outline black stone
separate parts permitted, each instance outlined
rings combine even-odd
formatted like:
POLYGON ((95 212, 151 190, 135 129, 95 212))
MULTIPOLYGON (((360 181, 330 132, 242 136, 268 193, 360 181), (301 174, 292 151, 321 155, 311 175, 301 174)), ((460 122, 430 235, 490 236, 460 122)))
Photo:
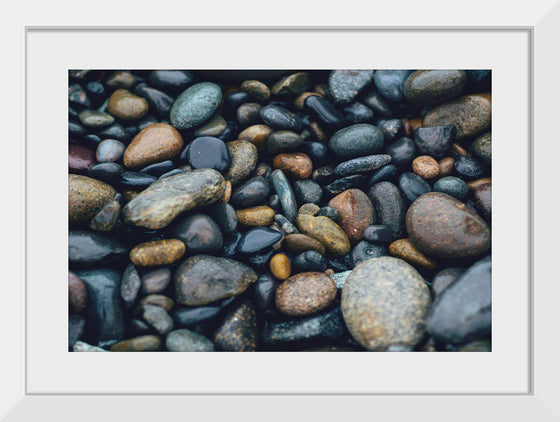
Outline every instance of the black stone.
POLYGON ((236 229, 238 224, 238 220, 236 212, 232 205, 228 203, 218 202, 205 209, 204 212, 210 216, 218 225, 223 233, 229 234, 234 232, 236 229))
POLYGON ((225 143, 221 139, 208 136, 197 138, 188 145, 185 150, 185 157, 193 169, 210 168, 222 172, 226 171, 229 168, 231 160, 230 155, 225 143))
POLYGON ((326 166, 315 169, 312 174, 312 179, 320 185, 324 185, 330 183, 334 181, 336 177, 334 175, 334 166, 326 166))
POLYGON ((484 174, 484 169, 480 162, 473 158, 464 156, 458 156, 455 160, 453 165, 456 172, 460 175, 468 179, 474 179, 479 177, 484 174))
POLYGON ((218 251, 223 247, 223 237, 219 227, 213 219, 204 214, 195 214, 185 217, 172 227, 171 233, 174 237, 184 242, 187 250, 190 254, 203 254, 218 251))
POLYGON ((224 257, 230 258, 235 256, 240 243, 243 236, 240 232, 234 232, 230 235, 224 239, 224 245, 222 249, 222 253, 224 257))
POLYGON ((341 163, 335 167, 334 171, 335 177, 342 177, 352 175, 358 173, 366 173, 380 168, 390 163, 392 158, 386 154, 379 154, 377 155, 371 155, 357 158, 347 161, 341 163))
POLYGON ((386 256, 388 251, 387 247, 383 245, 377 245, 364 240, 362 240, 355 245, 352 250, 350 254, 352 263, 354 267, 363 261, 375 257, 386 256))
POLYGON ((263 107, 260 113, 262 119, 264 123, 276 129, 282 129, 295 131, 299 131, 303 129, 303 123, 297 115, 282 107, 274 105, 268 105, 263 107))
POLYGON ((271 308, 274 301, 275 293, 278 283, 273 276, 266 274, 259 277, 256 282, 254 286, 254 297, 256 308, 261 311, 265 311, 271 308))
POLYGON ((332 195, 336 195, 348 189, 355 188, 361 186, 364 182, 366 178, 364 175, 352 175, 350 176, 344 177, 336 180, 323 188, 327 192, 332 195))
POLYGON ((97 147, 102 140, 98 135, 94 134, 87 134, 82 138, 81 143, 88 147, 97 148, 97 147))
POLYGON ((155 112, 156 115, 163 117, 167 117, 174 102, 173 98, 165 93, 156 89, 150 87, 144 84, 138 84, 134 90, 134 94, 141 97, 146 99, 149 105, 150 112, 155 112))
POLYGON ((413 140, 407 137, 403 137, 387 145, 384 149, 385 153, 391 156, 391 164, 401 169, 410 166, 416 155, 416 148, 415 144, 413 140))
POLYGON ((183 173, 183 170, 179 169, 174 169, 170 171, 161 175, 159 178, 160 179, 161 179, 172 176, 182 173, 183 173))
POLYGON ((71 121, 68 122, 68 127, 69 135, 70 139, 81 139, 86 135, 86 131, 85 127, 78 123, 71 121))
POLYGON ((152 164, 149 165, 140 170, 141 173, 145 173, 153 176, 158 177, 164 174, 173 170, 174 166, 173 161, 169 160, 164 161, 152 164))
POLYGON ((252 125, 258 124, 260 121, 260 111, 263 107, 257 103, 245 103, 240 105, 237 109, 236 114, 236 118, 241 128, 245 128, 252 125))
POLYGON ((307 203, 312 203, 319 204, 321 200, 322 194, 322 190, 319 184, 312 180, 308 179, 304 179, 302 180, 298 180, 294 182, 293 188, 298 204, 301 205, 307 203))
POLYGON ((341 112, 337 110, 335 106, 325 98, 317 95, 309 95, 304 101, 305 109, 309 111, 327 127, 332 129, 344 126, 347 122, 345 117, 341 112))
POLYGON ((391 108, 384 98, 380 96, 378 92, 374 90, 371 90, 364 96, 363 100, 364 104, 371 108, 375 114, 380 116, 387 117, 391 116, 392 112, 391 108))
POLYGON ((181 92, 189 86, 192 85, 195 80, 194 74, 188 71, 180 70, 156 70, 150 73, 149 79, 150 85, 159 88, 166 92, 175 94, 181 92))
POLYGON ((333 260, 329 260, 329 267, 333 269, 336 272, 343 272, 347 271, 351 269, 342 259, 331 259, 333 260))
POLYGON ((257 227, 250 230, 244 234, 238 247, 238 252, 244 254, 253 254, 264 250, 280 240, 282 237, 281 233, 271 229, 263 227, 257 227))
POLYGON ((456 128, 452 125, 442 126, 424 127, 416 129, 415 134, 415 138, 414 140, 421 154, 429 155, 437 159, 445 157, 456 138, 456 128))
MULTIPOLYGON (((368 183, 370 187, 375 184, 382 181, 388 181, 392 182, 396 180, 398 175, 398 170, 396 166, 392 164, 389 164, 377 170, 373 174, 371 178, 368 183)), ((392 160, 393 162, 393 157, 392 160)))
POLYGON ((306 141, 301 145, 300 150, 308 155, 312 161, 314 166, 321 166, 327 162, 328 153, 328 149, 327 145, 321 142, 315 141, 306 141))
POLYGON ((130 135, 120 123, 115 123, 103 129, 102 131, 98 132, 98 136, 99 136, 103 139, 115 139, 122 142, 126 144, 132 139, 130 135))
POLYGON ((230 203, 237 208, 249 208, 263 203, 270 193, 270 184, 263 176, 257 176, 248 180, 238 187, 233 190, 232 195, 230 199, 230 203))
POLYGON ((136 124, 137 133, 138 132, 139 132, 147 127, 152 125, 153 124, 158 123, 158 121, 155 117, 151 115, 147 115, 136 124))
POLYGON ((353 103, 343 108, 343 111, 347 121, 351 124, 363 123, 367 123, 374 117, 374 113, 372 109, 365 105, 359 102, 353 102, 353 103))
POLYGON ((384 243, 389 244, 394 240, 392 231, 388 227, 384 225, 370 225, 364 230, 363 235, 364 239, 370 242, 384 243))
POLYGON ((377 70, 374 75, 374 80, 375 86, 379 94, 389 101, 398 103, 404 100, 403 88, 407 78, 413 72, 410 70, 377 70))
POLYGON ((157 180, 157 178, 148 174, 139 172, 127 171, 123 171, 120 175, 119 183, 123 189, 134 190, 143 190, 149 186, 152 183, 157 180))
POLYGON ((221 112, 224 117, 231 118, 235 118, 237 110, 242 104, 247 103, 251 101, 251 96, 247 92, 243 91, 234 91, 229 93, 225 96, 221 112))
POLYGON ((399 179, 399 186, 404 195, 408 201, 412 202, 420 196, 426 193, 431 191, 431 188, 428 182, 427 182, 421 177, 414 173, 406 172, 401 175, 399 179))
POLYGON ((71 84, 68 89, 68 96, 69 104, 73 105, 77 109, 81 110, 89 108, 91 105, 91 101, 90 101, 86 92, 80 84, 71 84))
POLYGON ((270 134, 267 139, 266 144, 267 149, 269 153, 274 154, 290 151, 297 150, 299 146, 303 143, 303 138, 298 134, 294 132, 290 131, 280 130, 282 131, 276 131, 270 134))
POLYGON ((338 210, 332 207, 326 206, 321 208, 320 208, 316 215, 317 216, 323 216, 327 217, 333 221, 338 222, 340 216, 338 210))
POLYGON ((260 253, 248 255, 250 256, 246 259, 249 261, 251 267, 257 270, 264 270, 268 268, 270 260, 275 252, 272 248, 260 253))
POLYGON ((384 137, 385 141, 389 141, 394 139, 401 132, 402 126, 402 121, 399 119, 384 119, 377 122, 377 126, 382 130, 384 137))
POLYGON ((313 271, 324 272, 327 268, 328 264, 328 260, 316 251, 312 250, 308 250, 296 256, 292 261, 293 273, 313 271))
POLYGON ((377 224, 385 225, 392 231, 395 239, 404 238, 405 230, 405 220, 406 206, 400 190, 394 184, 384 181, 375 184, 368 190, 368 196, 372 202, 375 210, 375 214, 377 218, 377 224))
POLYGON ((68 243, 70 264, 77 267, 81 267, 118 262, 128 256, 128 250, 124 244, 118 239, 109 237, 95 232, 77 230, 69 232, 68 243))
POLYGON ((108 95, 108 92, 104 86, 104 85, 99 82, 95 81, 90 81, 85 85, 85 89, 91 102, 93 107, 96 107, 101 104, 108 95))

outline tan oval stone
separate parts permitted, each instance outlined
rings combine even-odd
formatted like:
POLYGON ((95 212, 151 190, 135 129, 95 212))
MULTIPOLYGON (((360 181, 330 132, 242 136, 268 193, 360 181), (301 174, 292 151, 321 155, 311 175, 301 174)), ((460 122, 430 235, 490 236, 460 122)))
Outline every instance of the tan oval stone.
POLYGON ((440 160, 438 164, 439 164, 439 176, 442 177, 450 176, 453 172, 454 168, 453 169, 454 159, 451 157, 445 157, 440 160))
POLYGON ((299 253, 309 250, 314 250, 323 255, 325 254, 325 249, 323 245, 317 240, 307 235, 299 233, 293 234, 288 234, 285 239, 286 244, 289 249, 294 252, 299 253))
POLYGON ((280 253, 275 255, 274 255, 270 261, 269 265, 272 273, 277 279, 281 280, 285 280, 290 276, 291 272, 291 266, 289 258, 284 254, 280 253))
POLYGON ((277 288, 275 296, 276 307, 281 313, 292 316, 303 316, 310 315, 328 307, 334 300, 336 296, 337 290, 336 286, 332 278, 320 272, 303 272, 290 277, 286 280, 277 288))
POLYGON ((241 84, 240 88, 244 91, 250 95, 256 100, 263 103, 269 101, 271 94, 270 90, 266 84, 257 80, 246 80, 241 84))
POLYGON ((312 161, 307 154, 299 152, 294 153, 283 153, 276 155, 273 161, 273 168, 282 170, 288 175, 301 179, 306 179, 311 175, 313 168, 312 161))
POLYGON ((246 226, 254 227, 263 226, 267 226, 271 225, 274 221, 275 211, 271 208, 267 206, 257 206, 255 207, 249 208, 236 211, 238 222, 246 226))
POLYGON ((116 193, 115 189, 107 183, 85 176, 73 174, 69 174, 68 179, 68 214, 70 227, 89 222, 103 207, 107 203, 115 197, 116 193))
POLYGON ((245 179, 255 170, 258 159, 258 154, 257 147, 250 142, 242 140, 230 141, 226 144, 231 157, 231 161, 229 169, 227 173, 224 177, 234 185, 245 179))
POLYGON ((412 163, 412 167, 414 172, 421 177, 425 179, 432 179, 438 176, 440 172, 440 167, 438 162, 432 157, 427 155, 423 155, 415 158, 412 163))
POLYGON ((107 105, 107 109, 110 114, 122 120, 136 120, 140 119, 146 115, 149 107, 146 99, 135 95, 125 89, 116 89, 110 97, 107 105))
POLYGON ((165 239, 163 240, 158 240, 142 243, 133 248, 130 253, 130 258, 133 264, 140 266, 153 266, 170 264, 178 260, 184 255, 186 248, 184 243, 177 239, 165 239))
POLYGON ((301 214, 296 218, 296 223, 298 227, 303 233, 308 235, 319 241, 325 247, 326 251, 335 256, 343 256, 350 252, 351 247, 350 242, 347 236, 340 226, 325 216, 319 216, 317 217, 301 214))
POLYGON ((391 243, 388 249, 390 255, 400 258, 412 264, 431 270, 435 269, 437 265, 435 261, 427 256, 417 249, 411 241, 407 238, 403 239, 399 239, 391 243))
POLYGON ((273 129, 266 125, 260 124, 251 126, 245 129, 238 135, 238 139, 248 141, 255 145, 259 150, 264 148, 269 135, 273 132, 273 129))
POLYGON ((145 128, 138 133, 127 147, 124 154, 123 161, 124 165, 128 168, 136 168, 163 161, 173 158, 180 154, 184 144, 181 134, 171 125, 163 123, 155 123, 145 128))
POLYGON ((113 345, 110 349, 111 352, 135 352, 156 351, 160 349, 161 345, 161 341, 158 336, 150 335, 142 336, 130 339, 124 340, 113 345))
POLYGON ((340 225, 348 237, 352 242, 357 242, 361 240, 366 227, 375 223, 375 215, 373 206, 367 195, 359 189, 348 189, 339 194, 329 201, 328 205, 338 211, 339 215, 339 221, 340 225))

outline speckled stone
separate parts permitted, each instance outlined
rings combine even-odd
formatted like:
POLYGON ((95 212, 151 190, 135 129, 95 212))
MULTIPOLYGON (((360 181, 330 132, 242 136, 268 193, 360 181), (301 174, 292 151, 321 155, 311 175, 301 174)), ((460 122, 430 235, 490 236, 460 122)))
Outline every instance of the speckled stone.
POLYGON ((306 203, 301 206, 298 210, 298 214, 302 214, 314 216, 315 215, 319 212, 320 208, 318 205, 311 203, 306 203))
POLYGON ((404 99, 403 88, 407 78, 413 72, 410 70, 376 70, 374 74, 374 79, 375 87, 379 94, 390 101, 395 102, 400 102, 404 99))
POLYGON ((134 138, 128 146, 124 154, 123 161, 124 165, 128 168, 137 168, 173 158, 180 154, 183 147, 183 140, 181 134, 171 125, 164 123, 157 123, 149 126, 140 131, 134 138))
POLYGON ((304 272, 295 275, 289 278, 279 285, 276 291, 275 300, 276 306, 279 311, 286 315, 295 316, 307 316, 313 314, 322 310, 329 306, 335 299, 337 290, 334 281, 328 276, 320 272, 304 272))
POLYGON ((301 146, 304 140, 300 135, 294 132, 285 130, 272 132, 269 136, 266 143, 267 151, 272 154, 276 154, 282 152, 287 152, 291 151, 296 150, 301 146))
POLYGON ((111 352, 141 352, 156 351, 160 350, 161 346, 161 341, 158 336, 152 335, 147 335, 143 336, 137 337, 130 339, 124 340, 113 345, 110 349, 111 352))
POLYGON ((435 261, 418 250, 408 238, 404 238, 393 241, 389 246, 389 254, 393 256, 404 260, 417 267, 421 267, 430 270, 436 269, 437 265, 435 261))
POLYGON ((102 209, 95 215, 91 221, 89 226, 92 230, 104 232, 108 232, 114 230, 117 224, 120 215, 121 207, 120 202, 116 200, 113 200, 104 205, 102 209))
POLYGON ((226 258, 221 258, 205 255, 196 255, 185 260, 177 269, 175 275, 175 281, 176 301, 180 304, 192 306, 199 306, 241 294, 253 283, 257 280, 257 275, 251 268, 239 262, 226 258))
POLYGON ((187 129, 199 126, 210 118, 214 113, 218 107, 222 98, 222 92, 219 86, 210 82, 201 82, 188 88, 178 96, 171 108, 170 115, 171 124, 178 129, 187 129))
POLYGON ((168 286, 171 280, 171 270, 166 267, 163 267, 152 270, 143 273, 141 279, 141 293, 147 295, 159 293, 163 292, 168 286))
POLYGON ((92 128, 101 128, 113 124, 115 120, 114 117, 109 114, 100 111, 92 110, 85 110, 80 113, 78 117, 79 117, 80 121, 84 126, 92 128))
POLYGON ((285 76, 272 86, 271 90, 272 94, 277 95, 290 95, 288 94, 298 95, 304 92, 310 88, 312 83, 312 79, 309 73, 302 72, 298 72, 290 75, 285 76))
POLYGON ((347 104, 353 101, 364 88, 371 83, 373 76, 373 70, 334 70, 330 73, 328 81, 329 93, 336 103, 341 104, 347 104))
POLYGON ((490 230, 484 220, 460 201, 444 193, 433 192, 423 195, 413 202, 407 212, 406 221, 407 230, 411 240, 416 247, 430 256, 444 258, 470 258, 481 254, 487 251, 491 246, 490 230))
POLYGON ((283 214, 289 221, 293 223, 297 216, 297 202, 293 191, 283 171, 278 168, 271 173, 270 181, 275 192, 279 197, 283 214))
POLYGON ((174 330, 168 333, 166 337, 165 344, 168 351, 175 352, 214 352, 214 345, 209 339, 202 335, 186 329, 177 329, 179 330, 174 330))
POLYGON ((406 208, 404 200, 400 191, 393 183, 383 181, 373 185, 368 192, 368 196, 373 204, 377 221, 377 224, 385 225, 392 231, 394 238, 402 238, 405 230, 405 218, 406 208))
POLYGON ((279 253, 274 255, 271 259, 269 264, 271 272, 276 278, 280 280, 284 280, 290 277, 291 270, 291 266, 289 258, 283 253, 279 253))
POLYGON ((86 287, 82 280, 73 272, 69 271, 68 274, 68 288, 69 310, 72 313, 78 313, 84 310, 87 304, 87 294, 86 287))
POLYGON ((439 164, 432 156, 423 155, 415 158, 412 163, 412 167, 414 172, 421 177, 425 179, 431 179, 435 178, 439 175, 440 171, 439 164))
POLYGON ((355 340, 365 348, 372 351, 385 351, 393 346, 414 347, 424 336, 426 319, 431 303, 430 292, 424 280, 414 268, 401 259, 389 257, 380 257, 367 260, 356 266, 346 281, 342 291, 341 306, 343 317, 347 327, 355 340))
POLYGON ((282 170, 285 174, 300 179, 305 179, 311 176, 313 165, 311 160, 307 154, 299 152, 295 153, 282 153, 275 156, 273 162, 274 168, 282 170))
POLYGON ((73 353, 74 352, 108 352, 108 351, 102 348, 95 346, 89 344, 81 341, 76 341, 78 342, 75 342, 72 348, 73 353))
POLYGON ((325 248, 322 243, 310 236, 304 234, 298 233, 289 234, 285 237, 284 243, 291 251, 296 253, 303 252, 308 250, 312 250, 316 251, 321 255, 325 254, 325 248))
POLYGON ((293 187, 294 193, 297 199, 298 204, 309 203, 313 203, 317 204, 320 203, 322 196, 322 190, 319 184, 312 180, 306 179, 295 181, 293 187))
POLYGON ((256 350, 258 338, 258 332, 256 314, 255 310, 252 304, 249 300, 243 300, 240 304, 232 309, 226 316, 223 322, 216 330, 212 338, 217 351, 251 352, 256 350))
POLYGON ((130 253, 130 258, 133 264, 140 266, 154 266, 170 264, 180 259, 184 254, 186 249, 184 243, 177 239, 165 239, 163 240, 158 240, 142 243, 133 248, 130 253))
POLYGON ((245 179, 255 170, 258 159, 258 151, 256 146, 252 142, 241 140, 236 140, 226 144, 231 158, 231 162, 228 171, 225 175, 226 180, 229 180, 234 186, 245 179))
POLYGON ((137 298, 139 292, 142 285, 141 279, 136 268, 133 264, 129 264, 124 271, 121 279, 120 288, 120 295, 126 309, 130 309, 135 302, 137 298))
POLYGON ((409 76, 404 85, 403 92, 406 98, 411 104, 418 105, 428 105, 447 100, 455 97, 461 94, 465 87, 467 79, 466 72, 462 70, 417 70, 409 76))
POLYGON ((245 91, 252 97, 256 100, 262 103, 267 102, 270 98, 271 94, 270 90, 267 85, 262 82, 255 80, 245 80, 240 86, 241 90, 245 91))
POLYGON ((260 113, 261 118, 266 125, 279 130, 284 130, 299 131, 303 129, 303 122, 297 115, 286 109, 277 105, 270 104, 264 107, 263 107, 260 113))
POLYGON ((110 97, 107 105, 107 109, 110 114, 121 120, 138 120, 145 116, 148 111, 149 107, 147 100, 133 94, 129 91, 125 89, 116 89, 110 97))
POLYGON ((129 89, 133 87, 136 82, 136 77, 132 73, 125 71, 114 71, 106 79, 105 83, 108 87, 115 88, 124 88, 129 89))
POLYGON ((123 209, 123 217, 126 223, 151 229, 159 229, 168 225, 180 213, 215 202, 222 197, 225 187, 225 180, 219 172, 211 169, 200 169, 185 173, 179 174, 156 181, 130 201, 123 209))
POLYGON ((317 240, 325 247, 326 251, 335 256, 343 256, 347 254, 351 248, 349 239, 341 227, 326 217, 322 216, 317 217, 306 215, 298 215, 296 222, 299 230, 317 240))
POLYGON ((337 165, 334 170, 335 177, 343 177, 360 173, 367 173, 380 168, 390 163, 392 159, 390 155, 386 154, 379 154, 375 155, 371 155, 357 158, 343 162, 337 165))
POLYGON ((238 140, 242 140, 250 142, 254 145, 260 150, 266 145, 268 137, 274 131, 270 126, 260 124, 258 125, 254 125, 247 128, 240 132, 238 136, 238 140))
POLYGON ((433 191, 445 193, 458 199, 461 200, 465 199, 468 193, 468 187, 465 181, 457 177, 451 176, 446 176, 436 181, 433 186, 433 191))
POLYGON ((368 124, 356 124, 340 130, 335 133, 329 141, 329 148, 338 158, 353 158, 368 155, 375 154, 381 151, 383 147, 384 137, 382 131, 375 126, 368 124))
POLYGON ((368 197, 363 191, 356 189, 349 189, 339 194, 329 201, 328 205, 338 211, 339 215, 339 223, 351 242, 357 242, 362 239, 363 233, 367 226, 375 223, 375 215, 372 203, 368 197))
POLYGON ((468 179, 474 179, 479 177, 484 174, 484 169, 480 163, 474 158, 466 156, 460 156, 455 159, 454 164, 454 168, 457 173, 462 176, 468 179))
POLYGON ((339 290, 343 288, 349 275, 350 275, 352 271, 346 271, 344 272, 336 273, 328 275, 334 280, 336 286, 339 290))
POLYGON ((245 226, 254 227, 263 226, 267 226, 271 225, 274 221, 275 211, 271 208, 267 206, 258 206, 250 208, 235 211, 239 222, 239 223, 245 226))
POLYGON ((103 207, 107 203, 115 197, 116 193, 115 189, 111 186, 103 182, 86 176, 71 174, 68 177, 68 207, 69 223, 71 227, 83 223, 87 222, 93 218, 103 207))
POLYGON ((472 145, 472 151, 475 156, 486 164, 491 164, 492 156, 492 136, 491 132, 488 132, 475 139, 472 145))

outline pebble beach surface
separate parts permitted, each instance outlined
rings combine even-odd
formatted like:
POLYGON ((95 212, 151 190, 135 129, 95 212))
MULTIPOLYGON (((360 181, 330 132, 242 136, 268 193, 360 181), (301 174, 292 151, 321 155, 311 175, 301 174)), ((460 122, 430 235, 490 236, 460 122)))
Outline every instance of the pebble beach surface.
POLYGON ((102 352, 327 351, 491 351, 491 141, 491 72, 487 70, 238 70, 210 71, 162 70, 69 70, 68 220, 69 224, 69 350, 102 352))

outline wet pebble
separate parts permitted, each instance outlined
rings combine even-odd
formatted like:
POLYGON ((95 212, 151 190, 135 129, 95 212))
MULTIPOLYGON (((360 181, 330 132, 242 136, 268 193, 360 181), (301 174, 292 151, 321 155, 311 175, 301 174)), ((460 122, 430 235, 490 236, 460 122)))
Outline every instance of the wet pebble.
POLYGON ((336 103, 341 104, 347 104, 353 101, 364 88, 371 83, 373 76, 373 70, 334 70, 330 73, 328 81, 329 93, 336 103))
POLYGON ((308 250, 296 256, 293 261, 294 272, 304 272, 315 271, 324 272, 327 268, 328 264, 328 260, 325 258, 318 252, 314 250, 308 250))
POLYGON ((416 174, 408 172, 404 172, 399 178, 399 186, 405 197, 409 202, 413 202, 417 198, 422 195, 432 190, 428 182, 426 182, 423 178, 416 174))
POLYGON ((350 256, 351 263, 353 267, 366 260, 373 258, 387 255, 387 247, 384 245, 375 244, 364 240, 357 243, 352 250, 350 256))
POLYGON ((340 130, 335 133, 329 140, 329 148, 338 158, 352 158, 379 153, 383 147, 384 137, 382 131, 375 126, 368 124, 356 124, 340 130))
POLYGON ((238 306, 233 308, 225 317, 223 322, 216 330, 212 338, 214 344, 217 351, 225 351, 248 352, 255 351, 257 344, 257 326, 256 313, 253 305, 248 300, 244 300, 238 306))
POLYGON ((174 330, 168 333, 165 340, 166 349, 172 352, 210 352, 214 351, 214 345, 209 339, 202 335, 186 329, 177 329, 179 330, 174 330))
POLYGON ((138 133, 127 147, 124 154, 123 161, 124 165, 128 168, 137 168, 142 167, 165 160, 171 159, 179 155, 183 146, 183 140, 181 134, 174 128, 170 125, 165 123, 156 123, 145 128, 138 133))
POLYGON ((295 316, 305 316, 313 314, 328 307, 335 299, 337 290, 333 280, 323 273, 317 272, 303 272, 289 278, 279 285, 276 291, 275 300, 276 306, 279 311, 286 315, 295 316))
POLYGON ((222 92, 219 86, 210 82, 202 82, 191 86, 181 93, 177 98, 173 104, 170 111, 170 119, 173 126, 178 129, 187 129, 199 126, 210 118, 214 113, 218 107, 222 98, 222 92))
POLYGON ((208 253, 219 251, 223 245, 223 235, 217 223, 211 218, 204 214, 194 214, 186 217, 177 222, 171 229, 171 234, 176 238, 180 240, 184 243, 189 254, 208 253))
POLYGON ((231 159, 228 149, 223 141, 215 137, 205 136, 205 137, 195 138, 186 148, 186 159, 193 169, 213 169, 223 173, 230 167, 231 159))
POLYGON ((405 203, 400 190, 393 184, 389 182, 379 182, 371 187, 368 192, 368 196, 373 204, 378 224, 386 225, 392 231, 394 238, 399 238, 403 236, 405 228, 405 223, 404 223, 406 211, 405 203))
POLYGON ((109 114, 102 112, 94 110, 85 110, 79 114, 80 121, 84 126, 95 129, 98 128, 102 128, 111 125, 115 121, 114 117, 109 114))
POLYGON ((113 116, 124 121, 134 120, 138 120, 145 116, 149 108, 148 102, 144 98, 136 96, 126 89, 118 89, 110 96, 107 108, 108 112, 113 116))
POLYGON ((461 179, 457 177, 452 176, 448 176, 440 179, 435 182, 433 186, 433 191, 445 193, 458 199, 462 200, 466 198, 468 192, 468 188, 466 183, 461 179))

